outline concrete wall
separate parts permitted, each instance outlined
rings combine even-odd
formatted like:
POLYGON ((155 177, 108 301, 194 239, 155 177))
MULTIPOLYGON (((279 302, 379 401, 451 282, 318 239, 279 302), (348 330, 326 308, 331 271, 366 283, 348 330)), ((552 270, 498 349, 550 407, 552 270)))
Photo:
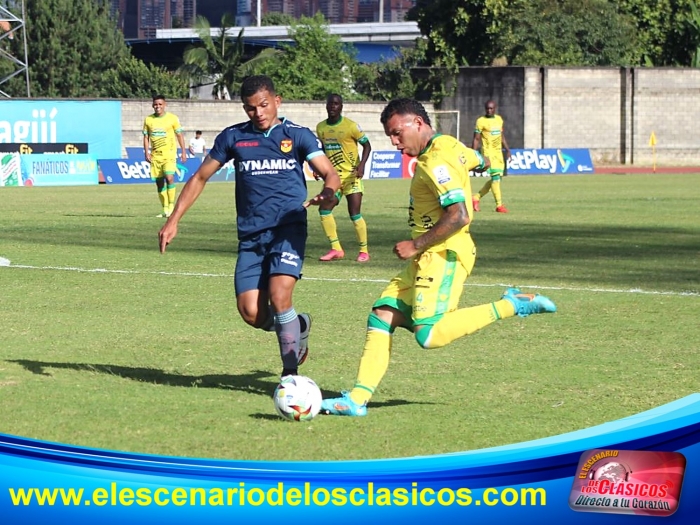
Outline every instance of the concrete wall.
MULTIPOLYGON (((169 100, 167 110, 178 116, 185 130, 185 141, 187 145, 197 129, 202 130, 208 148, 212 146, 215 139, 219 132, 230 125, 247 120, 240 101, 169 100)), ((374 150, 390 150, 394 149, 385 134, 379 118, 386 103, 360 103, 344 102, 344 115, 358 123, 368 136, 374 150)), ((122 105, 122 147, 142 147, 143 143, 142 127, 145 117, 152 112, 152 100, 123 100, 122 105)), ((298 124, 306 126, 315 131, 316 124, 326 118, 325 102, 283 102, 279 114, 298 124)), ((433 114, 432 104, 425 104, 428 112, 433 114)))
MULTIPOLYGON (((663 68, 597 68, 471 67, 461 69, 454 94, 443 101, 437 113, 431 104, 425 104, 438 130, 456 135, 467 144, 471 144, 474 122, 484 111, 484 103, 489 99, 495 99, 505 120, 506 138, 512 148, 589 148, 596 165, 626 164, 649 165, 654 161, 649 141, 652 131, 656 137, 656 162, 661 165, 697 165, 700 161, 700 140, 694 130, 694 124, 700 121, 700 69, 663 68)), ((222 128, 247 119, 238 101, 173 100, 168 102, 168 110, 178 115, 185 129, 187 143, 197 129, 201 129, 209 147, 222 128)), ((374 149, 393 149, 378 119, 385 103, 359 103, 345 102, 344 114, 360 124, 369 137, 374 149)), ((122 105, 123 147, 143 146, 141 131, 144 117, 152 112, 151 100, 124 100, 122 105)), ((315 125, 326 117, 325 102, 283 102, 280 114, 315 131, 315 125)))
MULTIPOLYGON (((477 118, 484 114, 485 103, 489 100, 495 100, 498 106, 497 112, 502 115, 508 115, 508 120, 505 124, 506 138, 510 147, 522 148, 524 140, 524 101, 525 97, 524 80, 525 69, 521 68, 504 68, 477 67, 469 69, 472 74, 459 76, 454 98, 460 102, 458 108, 453 101, 448 109, 460 109, 462 117, 460 124, 460 140, 471 146, 474 132, 474 125, 477 118)), ((443 104, 440 109, 447 105, 443 104)))
POLYGON ((697 165, 700 161, 700 139, 697 132, 697 125, 700 120, 700 69, 684 69, 661 68, 657 69, 634 69, 634 97, 632 101, 631 136, 633 146, 634 164, 649 164, 651 160, 651 149, 648 144, 653 131, 657 140, 657 156, 660 163, 686 164, 691 163, 697 165))
POLYGON ((693 123, 700 121, 700 69, 664 68, 570 68, 493 67, 489 68, 461 68, 455 94, 442 102, 440 109, 460 110, 462 138, 471 137, 467 130, 483 112, 483 103, 489 98, 495 99, 506 124, 506 136, 512 148, 589 148, 596 164, 630 164, 649 165, 654 160, 649 142, 652 131, 656 137, 656 162, 665 165, 692 165, 700 163, 700 142, 693 131, 693 123))

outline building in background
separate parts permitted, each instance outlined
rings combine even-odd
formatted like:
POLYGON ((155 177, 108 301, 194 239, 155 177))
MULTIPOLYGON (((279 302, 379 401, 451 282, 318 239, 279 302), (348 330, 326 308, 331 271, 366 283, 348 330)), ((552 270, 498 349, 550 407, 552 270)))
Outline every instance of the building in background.
POLYGON ((305 16, 310 17, 320 11, 331 24, 359 23, 364 22, 379 22, 380 10, 383 9, 383 22, 404 22, 407 13, 415 4, 417 0, 351 0, 236 0, 236 25, 242 27, 246 26, 257 25, 258 1, 261 17, 269 13, 282 13, 298 18, 305 16))
MULTIPOLYGON (((416 5, 416 0, 384 0, 383 22, 401 22, 405 21, 406 16, 409 10, 416 5)), ((377 14, 379 9, 377 6, 377 14)))
POLYGON ((132 39, 155 38, 157 29, 167 29, 183 27, 192 27, 197 11, 197 0, 111 0, 110 9, 126 39, 132 39))
POLYGON ((261 17, 268 13, 283 13, 298 19, 303 16, 310 17, 320 11, 330 24, 364 23, 379 22, 381 8, 384 22, 404 22, 407 13, 415 4, 417 0, 335 0, 110 0, 111 11, 126 39, 143 39, 154 38, 158 29, 165 29, 193 27, 197 15, 205 16, 212 27, 218 27, 224 14, 229 13, 235 17, 236 25, 242 27, 259 25, 257 19, 259 1, 261 17))
POLYGON ((205 17, 209 22, 212 27, 218 27, 224 14, 228 13, 235 17, 237 10, 237 0, 197 0, 196 7, 196 15, 205 17))
POLYGON ((369 23, 377 21, 379 18, 379 2, 376 0, 358 0, 357 19, 357 23, 369 23))

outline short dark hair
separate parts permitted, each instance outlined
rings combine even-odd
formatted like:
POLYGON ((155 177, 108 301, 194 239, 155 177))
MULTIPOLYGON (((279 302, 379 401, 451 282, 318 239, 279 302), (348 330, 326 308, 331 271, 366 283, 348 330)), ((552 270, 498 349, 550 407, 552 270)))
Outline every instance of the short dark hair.
POLYGON ((241 99, 243 102, 247 98, 262 90, 267 90, 271 95, 276 95, 276 92, 274 84, 271 78, 265 75, 253 75, 244 79, 241 85, 240 92, 241 99))
POLYGON ((164 95, 160 94, 155 94, 157 95, 153 95, 152 99, 155 103, 156 100, 161 100, 165 101, 166 100, 164 95))
POLYGON ((202 134, 202 131, 200 130, 196 130, 195 132, 196 136, 198 134, 202 134))
POLYGON ((343 98, 340 94, 334 93, 330 93, 326 98, 326 102, 328 102, 333 98, 338 98, 341 104, 343 104, 343 98))
POLYGON ((423 105, 419 102, 413 99, 405 98, 391 100, 384 109, 381 114, 380 120, 383 125, 387 123, 389 119, 395 115, 415 115, 421 117, 426 124, 430 126, 431 124, 430 119, 423 105))

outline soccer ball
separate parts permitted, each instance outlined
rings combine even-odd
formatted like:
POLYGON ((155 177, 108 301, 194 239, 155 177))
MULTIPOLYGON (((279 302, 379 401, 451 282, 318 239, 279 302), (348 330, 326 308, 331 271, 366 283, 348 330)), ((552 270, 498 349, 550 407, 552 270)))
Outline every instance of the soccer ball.
POLYGON ((275 390, 273 398, 275 408, 279 415, 288 420, 303 421, 308 421, 314 418, 320 411, 322 400, 322 395, 320 390, 314 381, 304 376, 297 375, 293 376, 284 376, 275 390))

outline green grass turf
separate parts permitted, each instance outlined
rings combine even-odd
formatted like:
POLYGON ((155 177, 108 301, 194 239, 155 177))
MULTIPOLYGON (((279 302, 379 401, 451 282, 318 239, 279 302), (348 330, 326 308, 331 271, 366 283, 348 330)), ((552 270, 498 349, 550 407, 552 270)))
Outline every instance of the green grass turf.
MULTIPOLYGON (((0 397, 3 409, 0 432, 91 447, 178 456, 271 460, 321 460, 402 457, 485 448, 568 432, 641 412, 700 390, 698 346, 700 339, 700 175, 509 176, 502 185, 509 215, 495 214, 490 195, 484 198, 472 228, 478 248, 477 264, 464 290, 463 306, 495 301, 509 284, 550 295, 560 308, 557 314, 505 320, 439 350, 421 350, 407 331, 396 334, 390 369, 364 419, 319 417, 308 423, 290 423, 276 416, 271 400, 280 366, 275 336, 246 327, 236 313, 232 282, 236 243, 232 183, 211 183, 181 223, 179 234, 165 255, 158 254, 159 205, 153 185, 58 188, 0 188, 0 257, 11 259, 11 267, 0 267, 0 397)), ((368 181, 363 211, 369 227, 371 263, 356 264, 354 233, 343 202, 335 214, 348 259, 330 264, 316 261, 328 249, 315 210, 311 213, 305 277, 295 289, 295 307, 314 315, 310 358, 301 371, 318 382, 327 396, 353 385, 370 307, 387 282, 404 264, 392 255, 393 243, 408 237, 406 222, 408 181, 368 181)), ((485 179, 472 179, 477 190, 485 179)))

